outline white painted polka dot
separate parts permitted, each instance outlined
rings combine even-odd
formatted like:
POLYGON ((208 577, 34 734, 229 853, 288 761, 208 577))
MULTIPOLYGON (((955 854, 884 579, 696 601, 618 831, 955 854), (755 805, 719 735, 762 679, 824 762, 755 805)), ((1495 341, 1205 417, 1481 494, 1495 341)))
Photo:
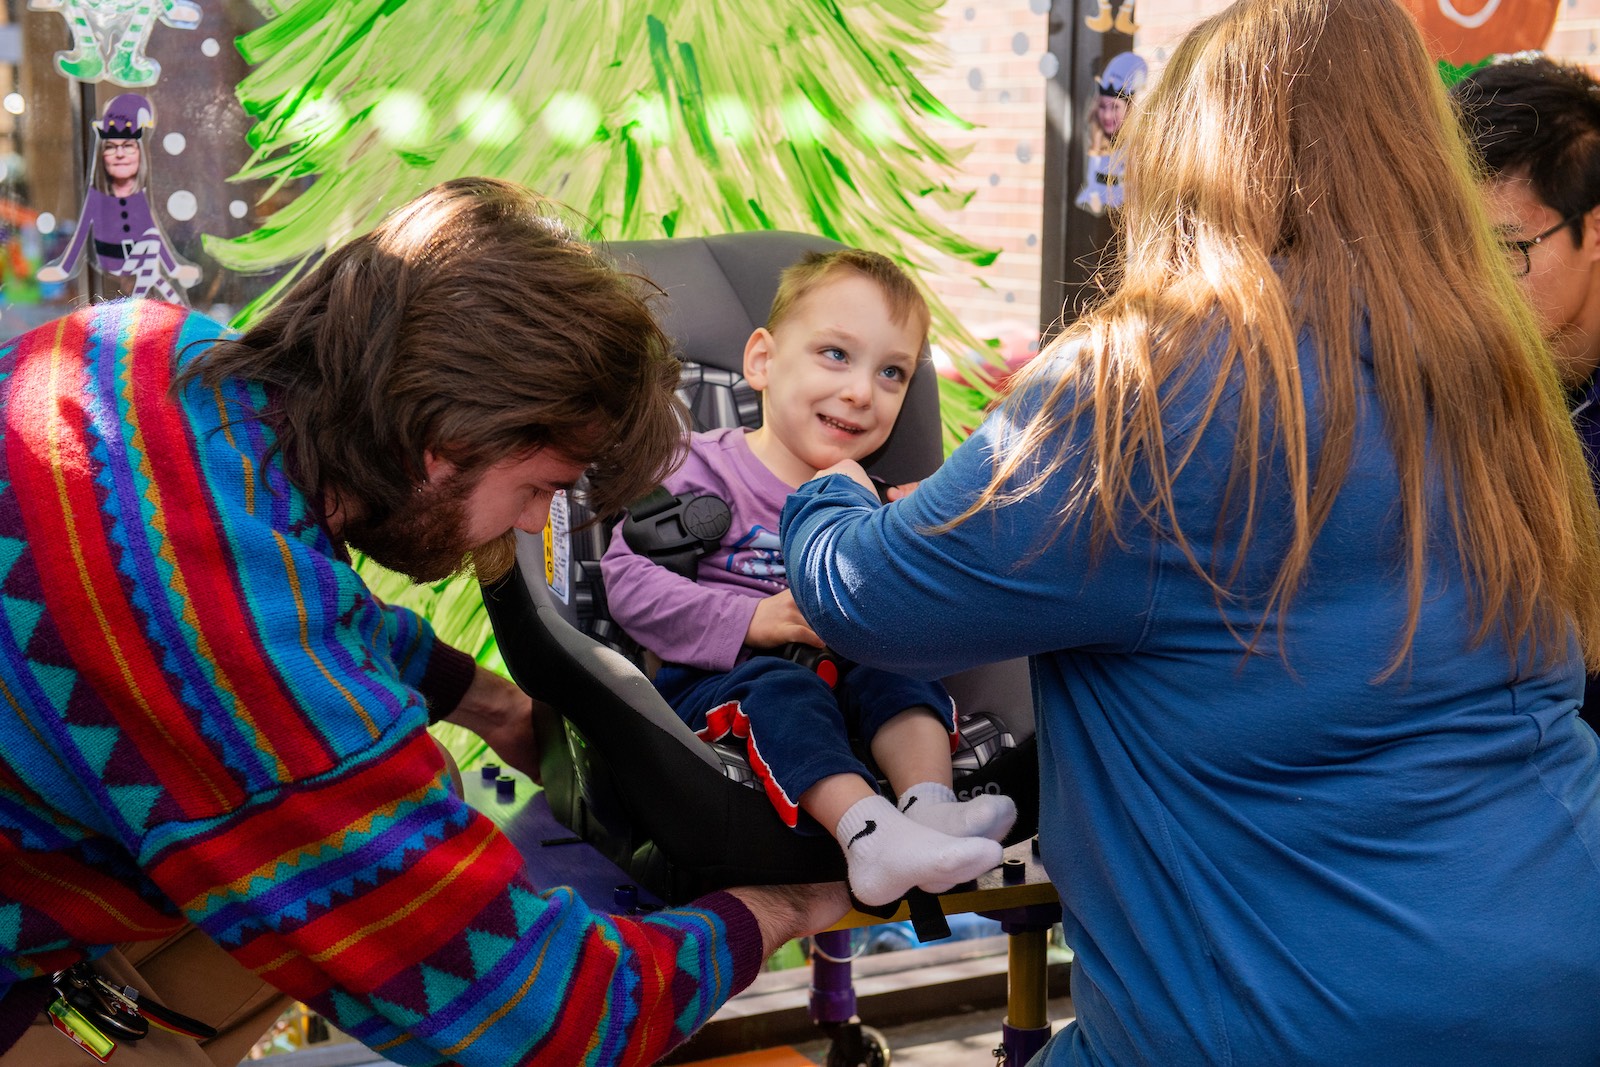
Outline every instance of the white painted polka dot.
POLYGON ((1031 161, 1031 150, 1029 144, 1025 141, 1019 141, 1016 147, 1016 156, 1019 162, 1026 164, 1031 161))
POLYGON ((209 58, 217 56, 220 51, 220 44, 213 38, 207 37, 200 43, 200 49, 203 55, 209 58))
POLYGON ((1027 33, 1019 32, 1014 35, 1012 43, 1012 49, 1014 54, 1020 56, 1027 54, 1029 47, 1029 39, 1027 33))
POLYGON ((47 235, 55 231, 57 223, 55 216, 51 213, 47 212, 43 212, 38 215, 35 221, 35 225, 39 233, 47 235))
POLYGON ((198 205, 195 195, 187 190, 177 190, 170 195, 167 201, 167 211, 172 218, 181 221, 191 220, 196 214, 198 205))
POLYGON ((1058 59, 1054 54, 1046 53, 1041 58, 1039 62, 1039 70, 1041 75, 1047 79, 1054 79, 1060 70, 1060 64, 1058 59))
POLYGON ((970 88, 976 91, 982 89, 984 80, 981 70, 974 68, 969 71, 967 80, 970 88))
POLYGON ((244 201, 236 199, 230 202, 228 209, 230 216, 236 219, 244 218, 248 211, 248 205, 244 201))
POLYGON ((186 138, 181 133, 171 132, 164 136, 162 144, 167 154, 175 156, 179 155, 186 149, 186 138))
POLYGON ((998 173, 991 173, 988 178, 988 184, 992 187, 1000 185, 1001 178, 998 173))
POLYGON ((1029 6, 1032 13, 1039 15, 1048 15, 1050 8, 1050 0, 1030 0, 1029 6))

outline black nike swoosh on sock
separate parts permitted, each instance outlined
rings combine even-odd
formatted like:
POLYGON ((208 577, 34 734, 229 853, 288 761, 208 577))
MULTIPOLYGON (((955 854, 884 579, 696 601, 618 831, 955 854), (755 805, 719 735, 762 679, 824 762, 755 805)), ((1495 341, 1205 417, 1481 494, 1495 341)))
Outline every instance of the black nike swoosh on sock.
POLYGON ((916 796, 912 796, 906 800, 905 804, 900 809, 902 813, 907 812, 920 798, 916 796))
POLYGON ((851 846, 857 841, 873 833, 877 829, 877 825, 875 821, 870 819, 865 822, 864 827, 847 842, 846 848, 851 846))

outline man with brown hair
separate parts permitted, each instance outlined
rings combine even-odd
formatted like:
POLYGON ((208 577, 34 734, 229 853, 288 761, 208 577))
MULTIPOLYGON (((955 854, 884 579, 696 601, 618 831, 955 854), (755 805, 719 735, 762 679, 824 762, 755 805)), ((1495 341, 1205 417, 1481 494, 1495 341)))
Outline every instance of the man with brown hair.
POLYGON ((675 362, 634 281, 595 257, 525 189, 482 178, 438 186, 332 254, 241 338, 181 308, 139 301, 88 308, 0 347, 0 686, 10 713, 0 717, 0 990, 0 1063, 34 1066, 83 1058, 52 1027, 92 1046, 130 1020, 114 988, 125 985, 225 1033, 205 1044, 159 1029, 117 1050, 117 1063, 235 1064, 277 1010, 270 988, 301 1000, 383 1055, 404 1063, 652 1062, 695 1029, 786 939, 831 923, 845 908, 842 886, 731 890, 640 919, 595 915, 570 891, 529 885, 516 849, 451 791, 425 724, 441 717, 478 731, 511 765, 536 770, 529 697, 437 640, 424 619, 375 600, 348 564, 347 545, 421 581, 473 567, 487 577, 508 567, 510 530, 541 530, 552 496, 588 472, 601 510, 636 496, 671 466, 679 433, 675 362), (48 976, 93 959, 74 996, 60 996, 48 976), (165 940, 189 950, 179 966, 149 946, 165 940))

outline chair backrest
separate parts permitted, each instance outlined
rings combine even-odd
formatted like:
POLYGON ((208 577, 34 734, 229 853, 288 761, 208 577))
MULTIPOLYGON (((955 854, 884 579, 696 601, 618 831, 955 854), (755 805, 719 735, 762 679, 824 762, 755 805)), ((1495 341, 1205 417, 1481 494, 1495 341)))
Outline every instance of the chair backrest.
MULTIPOLYGON (((593 521, 580 490, 554 507, 542 542, 519 532, 518 568, 484 593, 506 663, 523 689, 560 709, 560 720, 540 716, 542 764, 552 809, 560 820, 592 841, 661 896, 681 899, 715 884, 811 881, 842 876, 842 861, 830 838, 798 838, 779 822, 762 796, 737 782, 749 771, 742 754, 724 750, 714 757, 630 664, 639 650, 608 618, 599 563, 616 516, 593 521), (658 880, 642 867, 670 867, 658 880), (611 648, 597 648, 583 634, 611 648)), ((781 271, 809 251, 842 247, 833 241, 801 234, 765 231, 698 238, 616 243, 606 249, 619 266, 651 278, 667 295, 656 311, 685 364, 680 391, 697 429, 760 423, 760 400, 742 379, 742 351, 750 332, 765 322, 781 271)), ((1022 660, 973 670, 945 681, 960 708, 967 745, 956 755, 957 787, 1008 792, 1025 814, 1017 833, 1030 833, 1037 800, 1031 689, 1022 660)), ((937 376, 926 365, 914 376, 894 432, 865 467, 893 485, 926 477, 942 462, 937 376)))

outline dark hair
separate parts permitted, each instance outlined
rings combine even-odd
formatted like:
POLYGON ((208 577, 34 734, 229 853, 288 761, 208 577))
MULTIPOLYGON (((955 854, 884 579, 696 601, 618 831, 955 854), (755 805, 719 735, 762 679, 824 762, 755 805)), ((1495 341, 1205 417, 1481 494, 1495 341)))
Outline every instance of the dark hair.
MULTIPOLYGON (((1509 58, 1477 70, 1451 89, 1471 145, 1492 176, 1526 177, 1534 194, 1563 218, 1581 214, 1600 203, 1600 85, 1585 69, 1541 56, 1509 58)), ((1575 242, 1583 244, 1582 219, 1570 224, 1575 242)))
POLYGON ((238 340, 219 342, 177 380, 174 390, 196 375, 213 388, 227 377, 261 383, 278 397, 272 416, 291 479, 318 502, 355 504, 368 518, 380 519, 411 501, 430 450, 468 473, 546 447, 590 465, 591 500, 598 515, 613 512, 659 483, 676 459, 683 423, 674 393, 679 365, 646 302, 643 279, 621 273, 578 240, 548 202, 523 187, 486 177, 446 181, 389 215, 373 230, 337 248, 238 340))
POLYGON ((881 288, 896 323, 915 322, 925 342, 930 320, 930 312, 925 298, 911 277, 893 261, 879 253, 853 248, 845 248, 828 252, 808 251, 799 261, 782 272, 766 326, 769 331, 775 330, 802 297, 829 279, 847 272, 854 272, 875 282, 881 288))

